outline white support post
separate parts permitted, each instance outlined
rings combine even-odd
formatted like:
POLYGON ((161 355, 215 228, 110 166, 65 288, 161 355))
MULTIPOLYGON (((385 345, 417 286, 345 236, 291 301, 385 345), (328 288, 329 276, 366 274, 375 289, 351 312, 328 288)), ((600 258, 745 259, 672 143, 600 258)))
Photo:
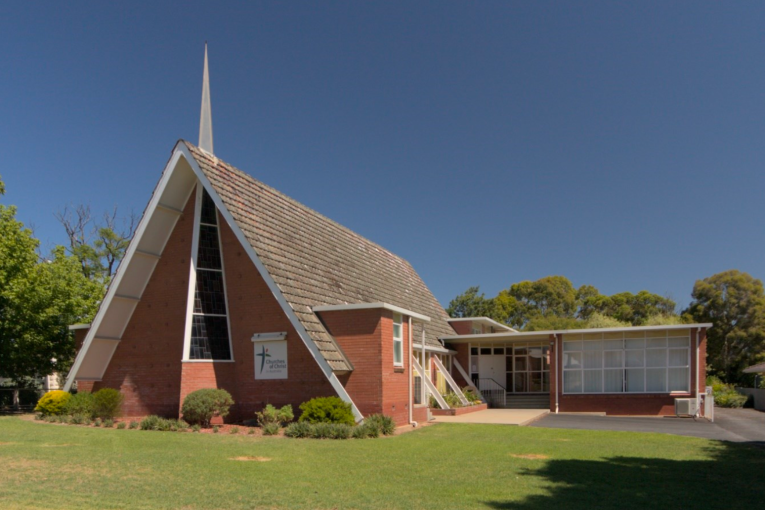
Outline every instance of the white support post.
POLYGON ((442 409, 451 409, 430 379, 426 375, 423 369, 414 357, 412 357, 412 363, 417 372, 419 373, 424 383, 424 386, 429 390, 436 400, 441 408, 442 409))
POLYGON ((469 404, 468 400, 464 395, 460 387, 456 383, 444 366, 438 357, 435 357, 435 362, 437 369, 441 372, 448 384, 452 389, 458 397, 460 401, 463 406, 468 406, 469 404))

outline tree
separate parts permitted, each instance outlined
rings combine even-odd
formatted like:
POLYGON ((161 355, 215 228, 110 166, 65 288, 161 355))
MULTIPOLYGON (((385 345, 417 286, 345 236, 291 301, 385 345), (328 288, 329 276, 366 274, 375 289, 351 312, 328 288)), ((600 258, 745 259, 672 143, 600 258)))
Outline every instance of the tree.
MULTIPOLYGON (((75 257, 67 256, 63 247, 56 247, 50 257, 42 259, 36 253, 39 243, 33 236, 31 231, 16 219, 16 207, 0 205, 0 377, 10 378, 19 383, 38 376, 68 369, 74 354, 74 340, 67 328, 70 324, 90 320, 104 291, 102 285, 86 278, 81 272, 79 261, 75 257)), ((0 180, 0 190, 4 189, 0 180)))
POLYGON ((530 320, 541 317, 575 318, 577 307, 577 293, 570 281, 562 276, 548 276, 533 282, 525 281, 511 285, 508 292, 511 297, 515 298, 518 304, 515 315, 510 318, 510 323, 517 327, 524 327, 530 320))
POLYGON ((69 240, 69 253, 77 258, 80 264, 83 275, 87 278, 101 282, 106 288, 125 252, 133 235, 137 223, 135 215, 131 213, 127 218, 119 218, 116 206, 111 212, 104 213, 100 221, 94 220, 89 206, 79 205, 75 207, 66 206, 55 215, 64 228, 69 240))
POLYGON ((698 281, 694 285, 692 296, 693 300, 684 314, 696 322, 711 322, 714 326, 707 332, 707 359, 711 369, 719 374, 727 383, 735 383, 742 378, 742 369, 755 362, 757 358, 765 353, 765 292, 762 281, 737 270, 729 270, 698 281))
POLYGON ((479 293, 480 289, 478 285, 469 288, 463 293, 451 300, 447 309, 449 316, 454 318, 477 317, 489 316, 493 311, 494 306, 492 299, 486 298, 484 293, 479 293))

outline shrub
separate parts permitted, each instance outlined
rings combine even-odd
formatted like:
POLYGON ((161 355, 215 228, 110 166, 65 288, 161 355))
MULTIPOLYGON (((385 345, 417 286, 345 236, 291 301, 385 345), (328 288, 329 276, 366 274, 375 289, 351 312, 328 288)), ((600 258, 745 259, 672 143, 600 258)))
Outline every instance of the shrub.
POLYGON ((117 417, 121 414, 121 409, 124 396, 118 390, 111 388, 103 388, 93 394, 93 416, 103 419, 113 419, 117 417))
POLYGON ((390 435, 394 433, 396 428, 394 420, 389 416, 381 414, 373 414, 366 418, 365 422, 368 426, 377 428, 381 434, 386 435, 390 435))
POLYGON ((329 437, 332 439, 347 439, 351 437, 353 427, 349 425, 345 424, 331 424, 330 435, 329 437))
POLYGON ((198 432, 201 430, 201 426, 199 424, 195 424, 191 426, 192 433, 193 432, 198 432))
POLYGON ((463 394, 469 402, 474 403, 481 403, 482 401, 480 396, 473 387, 468 386, 463 389, 463 394))
POLYGON ((67 392, 59 390, 46 392, 39 400, 34 410, 45 416, 62 414, 68 401, 71 397, 71 394, 67 392))
POLYGON ((71 416, 78 415, 84 415, 91 416, 93 413, 93 403, 94 399, 92 393, 84 391, 72 395, 71 397, 67 402, 64 408, 65 413, 71 416))
POLYGON ((214 431, 212 432, 217 434, 219 431, 219 427, 220 426, 217 425, 213 426, 212 430, 214 431))
POLYGON ((79 425, 84 424, 87 418, 85 415, 78 414, 76 414, 71 416, 70 423, 72 424, 79 425))
POLYGON ((138 428, 139 423, 133 420, 131 421, 130 421, 128 429, 134 429, 138 428))
POLYGON ((125 429, 126 427, 126 423, 124 422, 119 422, 117 425, 117 429, 125 429))
POLYGON ((738 393, 734 391, 722 392, 715 395, 715 405, 720 407, 731 408, 739 408, 743 407, 747 401, 748 397, 744 395, 738 393))
POLYGON ((238 434, 239 432, 239 428, 235 426, 236 427, 232 427, 229 431, 229 433, 233 435, 234 434, 238 434))
POLYGON ((280 427, 278 423, 268 423, 262 426, 263 434, 271 436, 272 435, 277 435, 280 429, 280 427))
POLYGON ((93 425, 96 427, 100 427, 102 423, 100 418, 95 418, 93 425))
POLYGON ((332 423, 324 422, 319 422, 311 424, 311 430, 310 437, 317 439, 323 439, 330 438, 332 433, 332 423))
POLYGON ((188 394, 184 400, 182 407, 182 414, 185 421, 194 424, 199 424, 204 427, 209 427, 213 417, 217 416, 224 417, 228 415, 230 407, 234 404, 232 397, 228 392, 222 389, 201 389, 188 394))
POLYGON ((456 393, 452 392, 448 392, 443 395, 444 400, 448 404, 450 408, 455 408, 464 407, 459 397, 456 393))
POLYGON ((286 405, 277 410, 273 405, 269 404, 260 412, 256 412, 255 414, 258 424, 262 427, 271 424, 275 424, 279 425, 287 423, 294 419, 294 414, 291 405, 286 405))
POLYGON ((312 426, 307 422, 303 421, 300 421, 289 424, 286 428, 285 431, 285 437, 296 438, 301 438, 310 437, 312 426))
POLYGON ((249 428, 247 434, 249 435, 253 435, 255 433, 255 429, 251 428, 249 428))
POLYGON ((140 430, 157 430, 158 423, 163 419, 155 415, 151 415, 144 418, 140 423, 140 430))
POLYGON ((351 405, 341 400, 339 397, 334 396, 332 397, 317 397, 301 404, 300 408, 302 412, 299 421, 311 423, 343 423, 351 426, 355 424, 355 420, 351 409, 351 405))
POLYGON ((114 424, 114 421, 111 419, 105 419, 103 422, 103 426, 107 428, 113 428, 114 424))
POLYGON ((351 434, 353 438, 357 439, 372 438, 377 438, 380 434, 380 430, 375 426, 374 426, 367 423, 354 427, 351 434))

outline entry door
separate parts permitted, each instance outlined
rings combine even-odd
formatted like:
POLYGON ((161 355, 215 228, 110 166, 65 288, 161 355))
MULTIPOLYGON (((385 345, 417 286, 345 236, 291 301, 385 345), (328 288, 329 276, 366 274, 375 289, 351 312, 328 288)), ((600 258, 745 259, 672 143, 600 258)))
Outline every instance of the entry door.
POLYGON ((505 355, 484 355, 479 357, 479 372, 480 378, 491 378, 499 384, 504 386, 506 377, 505 355))

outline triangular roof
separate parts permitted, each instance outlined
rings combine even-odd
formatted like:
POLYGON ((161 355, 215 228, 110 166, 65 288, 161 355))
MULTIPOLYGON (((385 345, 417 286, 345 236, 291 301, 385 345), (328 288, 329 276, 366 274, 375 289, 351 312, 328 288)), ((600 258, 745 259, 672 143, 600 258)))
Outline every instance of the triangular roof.
MULTIPOLYGON (((209 154, 188 142, 184 142, 239 227, 243 232, 302 324, 332 368, 341 371, 352 368, 312 308, 317 306, 385 302, 430 317, 426 327, 426 345, 439 346, 438 337, 454 334, 445 311, 410 264, 402 258, 255 179, 249 175, 209 154)), ((414 336, 415 343, 421 338, 414 336)))
POLYGON ((203 185, 246 250, 304 341, 341 397, 348 398, 333 372, 353 370, 351 365, 311 308, 319 306, 367 303, 387 303, 431 318, 426 327, 426 345, 439 347, 438 338, 454 334, 444 310, 408 262, 385 249, 264 184, 188 142, 181 140, 177 144, 150 201, 71 370, 66 385, 67 390, 74 380, 100 380, 119 342, 180 214, 196 183, 203 185))

